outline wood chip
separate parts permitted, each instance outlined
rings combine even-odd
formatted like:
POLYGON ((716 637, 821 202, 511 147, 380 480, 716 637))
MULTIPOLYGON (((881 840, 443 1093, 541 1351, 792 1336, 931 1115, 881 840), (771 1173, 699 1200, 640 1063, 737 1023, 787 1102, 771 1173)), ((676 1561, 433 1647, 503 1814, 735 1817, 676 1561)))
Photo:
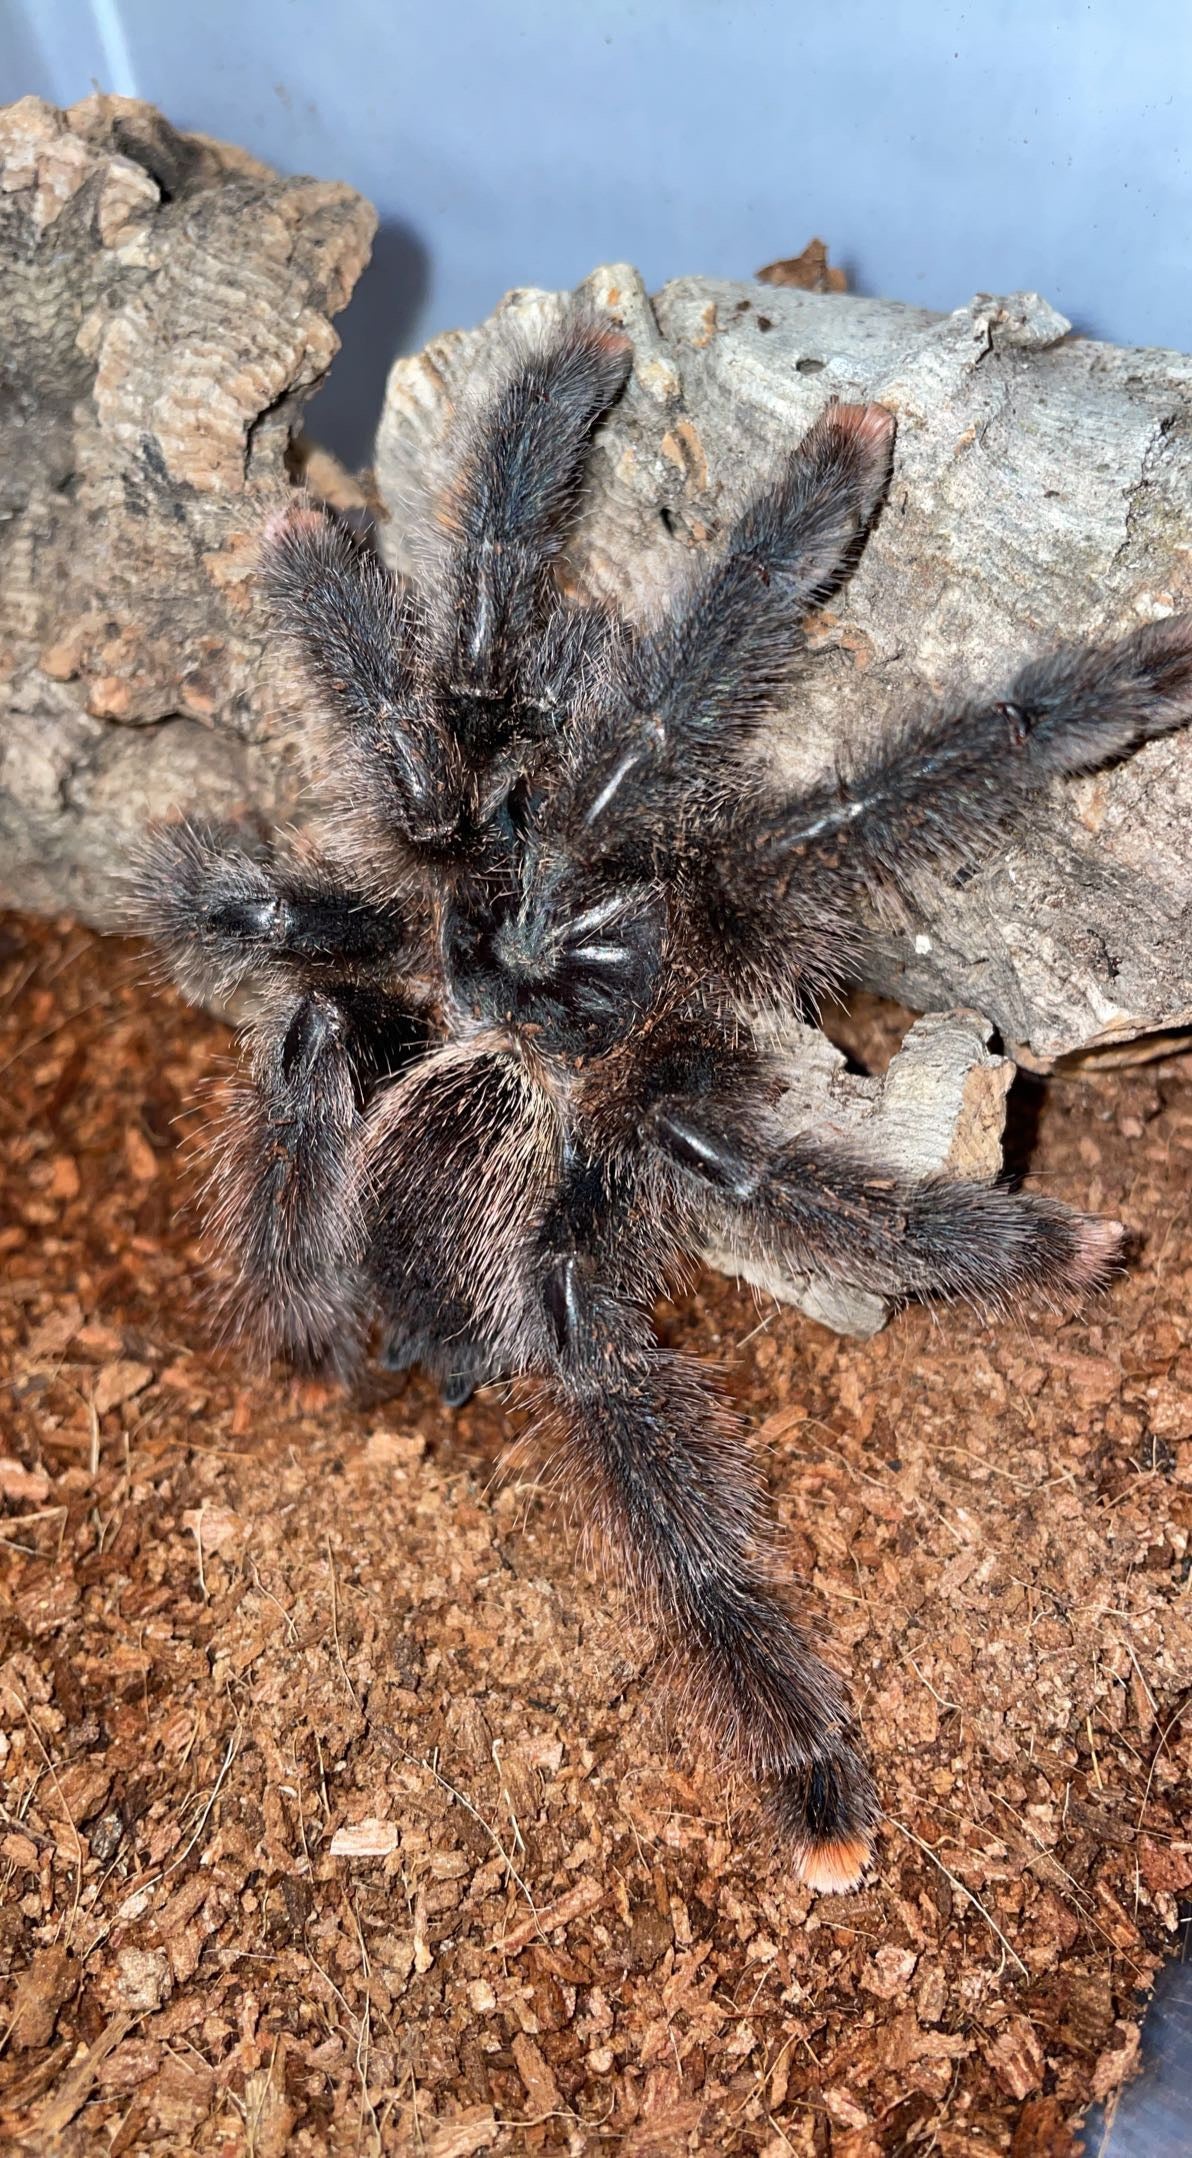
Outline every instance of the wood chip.
POLYGON ((396 1849, 400 1840, 400 1831, 394 1823, 375 1819, 366 1819, 334 1831, 329 1847, 332 1856, 352 1858, 370 1858, 387 1856, 396 1849))
POLYGON ((532 2113, 540 2119, 559 2111, 563 2104, 558 2084, 538 2045, 526 2033, 519 2033, 513 2040, 511 2049, 525 2088, 532 2113))
POLYGON ((843 293, 849 288, 845 271, 830 265, 826 244, 821 239, 813 237, 798 256, 776 260, 756 272, 758 281, 775 287, 823 293, 843 293))
POLYGON ((38 1506, 48 1498, 51 1487, 49 1478, 42 1469, 27 1469, 18 1461, 4 1457, 0 1462, 0 1495, 12 1502, 26 1502, 38 1506))
POLYGON ((154 1374, 151 1366, 131 1360, 119 1359, 102 1367, 97 1376, 92 1397, 97 1414, 101 1415, 135 1397, 152 1382, 154 1374))
POLYGON ((466 2109, 449 2120, 437 2122, 420 2122, 418 2147, 424 2158, 472 2158, 472 2154, 485 2151, 495 2144, 501 2131, 492 2107, 479 2106, 466 2109))
POLYGON ((540 1938, 599 1907, 605 1900, 609 1889, 590 1879, 581 1879, 572 1890, 542 1911, 528 1917, 493 1943, 493 1947, 505 1955, 516 1954, 533 1940, 540 1938))
POLYGON ((39 1949, 18 1980, 12 2003, 10 2028, 11 2044, 19 2051, 47 2046, 52 2038, 60 2008, 76 1989, 81 1969, 62 1941, 39 1949))
POLYGON ((247 1526, 242 1517, 229 1508, 216 1505, 204 1505, 198 1508, 185 1510, 181 1516, 182 1524, 201 1544, 203 1551, 223 1551, 236 1548, 245 1538, 247 1526))

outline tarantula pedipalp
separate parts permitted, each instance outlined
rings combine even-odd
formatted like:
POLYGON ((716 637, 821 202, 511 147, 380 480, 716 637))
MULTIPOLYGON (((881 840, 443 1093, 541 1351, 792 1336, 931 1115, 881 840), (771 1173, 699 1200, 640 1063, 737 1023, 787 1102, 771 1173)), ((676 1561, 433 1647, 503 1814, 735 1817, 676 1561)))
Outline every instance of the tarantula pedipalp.
POLYGON ((233 1315, 267 1350, 350 1370, 379 1325, 390 1365, 424 1362, 455 1401, 493 1375, 536 1374, 554 1415, 558 1479, 583 1493, 619 1543, 634 1590, 688 1665, 701 1714, 765 1784, 796 1869, 821 1889, 849 1886, 867 1863, 877 1811, 845 1691, 787 1604, 754 1473, 732 1418, 702 1367, 658 1345, 651 1306, 672 1268, 709 1245, 896 1296, 961 1295, 995 1303, 1024 1288, 1076 1299, 1104 1279, 1120 1231, 1042 1198, 942 1179, 910 1184, 807 1133, 792 1140, 774 1118, 777 1077, 756 1012, 799 1005, 855 977, 882 919, 929 876, 975 863, 1055 774, 1088 770, 1192 716, 1192 618, 1153 623, 1105 649, 1077 648, 1025 668, 1004 694, 925 717, 877 747, 850 777, 794 796, 764 776, 751 749, 760 723, 789 697, 802 616, 846 576, 889 481, 894 421, 880 405, 830 405, 665 618, 634 628, 607 609, 564 599, 555 572, 594 431, 625 385, 632 352, 617 329, 577 317, 546 348, 522 356, 501 393, 456 432, 454 474, 420 586, 400 584, 331 517, 301 502, 278 515, 263 540, 263 573, 278 624, 312 693, 311 746, 327 813, 322 856, 255 851, 234 832, 183 824, 158 833, 139 878, 141 911, 185 990, 202 995, 256 977, 263 1012, 250 1031, 247 1072, 219 1147, 217 1224, 230 1260, 233 1315))

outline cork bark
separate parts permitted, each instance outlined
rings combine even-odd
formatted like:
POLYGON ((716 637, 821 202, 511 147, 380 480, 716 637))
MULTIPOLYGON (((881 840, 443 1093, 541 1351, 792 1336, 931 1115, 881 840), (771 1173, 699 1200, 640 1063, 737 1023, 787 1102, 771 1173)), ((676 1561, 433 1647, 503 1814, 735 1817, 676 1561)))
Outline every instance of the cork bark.
POLYGON ((280 726, 250 574, 263 507, 286 485, 294 423, 339 346, 330 318, 344 307, 368 255, 375 221, 371 207, 342 184, 280 177, 236 149, 177 132, 145 104, 97 95, 64 112, 30 97, 0 113, 0 766, 0 902, 41 911, 68 910, 100 924, 112 915, 114 878, 147 820, 179 802, 193 809, 286 811, 298 790, 296 760, 280 726))

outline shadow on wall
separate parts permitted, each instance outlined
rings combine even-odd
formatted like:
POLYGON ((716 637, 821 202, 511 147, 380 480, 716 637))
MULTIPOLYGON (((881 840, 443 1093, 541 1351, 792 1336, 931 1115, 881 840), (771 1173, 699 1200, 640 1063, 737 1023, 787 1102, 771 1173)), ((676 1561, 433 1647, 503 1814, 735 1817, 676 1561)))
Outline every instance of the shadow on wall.
POLYGON ((351 471, 369 463, 388 370, 397 354, 409 349, 413 328, 426 297, 429 280, 429 255, 414 231, 399 221, 383 221, 379 227, 370 261, 348 306, 335 325, 343 344, 324 387, 306 409, 303 427, 313 440, 334 453, 351 471))

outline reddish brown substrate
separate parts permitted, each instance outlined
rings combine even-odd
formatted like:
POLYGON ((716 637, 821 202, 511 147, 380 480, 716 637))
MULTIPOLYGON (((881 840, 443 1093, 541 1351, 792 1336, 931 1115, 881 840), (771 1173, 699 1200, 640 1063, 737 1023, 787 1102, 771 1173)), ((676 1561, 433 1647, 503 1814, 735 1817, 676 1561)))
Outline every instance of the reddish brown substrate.
POLYGON ((860 1894, 816 1897, 770 1861, 748 1813, 748 1793, 650 1718, 643 1645, 603 1586, 573 1572, 571 1538, 532 1488, 490 1483, 512 1421, 491 1393, 454 1419, 419 1380, 352 1401, 249 1375, 206 1343, 178 1137, 202 1121, 194 1100, 230 1047, 226 1030, 139 985, 141 955, 76 930, 10 921, 0 963, 3 1435, 0 1968, 10 1968, 0 2132, 71 2153, 498 2152, 910 2154, 1038 2158, 1070 2149, 1069 2122, 1133 2063, 1138 2002, 1192 1881, 1186 1810, 1190 1625, 1192 1056, 1041 1092, 1030 1170, 1037 1187, 1120 1217, 1146 1240, 1130 1272, 1080 1321, 1041 1312, 993 1330, 965 1313, 907 1313, 872 1344, 841 1342, 793 1314, 761 1322, 749 1298, 712 1276, 662 1320, 666 1336, 726 1362, 764 1453, 794 1566, 855 1685, 886 1808, 875 1878, 860 1894))

